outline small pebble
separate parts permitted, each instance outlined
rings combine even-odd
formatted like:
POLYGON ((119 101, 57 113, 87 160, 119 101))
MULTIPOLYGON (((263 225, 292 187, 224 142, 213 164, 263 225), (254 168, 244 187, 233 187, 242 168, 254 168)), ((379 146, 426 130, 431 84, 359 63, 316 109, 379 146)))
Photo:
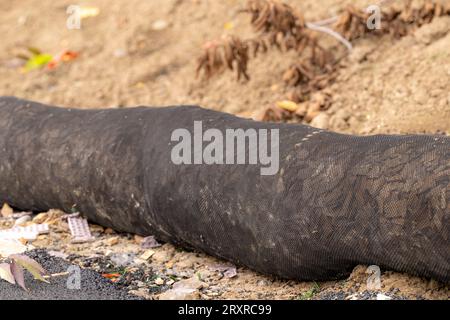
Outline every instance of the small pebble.
POLYGON ((156 31, 160 31, 166 29, 168 26, 168 22, 164 20, 160 19, 155 21, 152 24, 152 29, 156 31))
POLYGON ((25 224, 27 222, 31 221, 31 217, 27 215, 22 217, 21 217, 16 220, 14 224, 14 226, 21 226, 25 224))

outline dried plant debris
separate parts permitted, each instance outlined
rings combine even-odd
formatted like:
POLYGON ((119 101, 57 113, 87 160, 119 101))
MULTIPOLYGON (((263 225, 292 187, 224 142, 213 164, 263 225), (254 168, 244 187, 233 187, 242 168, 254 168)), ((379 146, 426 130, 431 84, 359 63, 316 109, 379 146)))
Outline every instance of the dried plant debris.
POLYGON ((291 100, 298 102, 302 101, 311 92, 323 89, 336 79, 335 67, 334 69, 331 65, 324 69, 316 67, 317 65, 308 61, 300 61, 292 65, 283 75, 283 81, 290 86, 301 86, 293 92, 295 93, 291 100))
POLYGON ((286 4, 271 0, 264 1, 260 0, 251 0, 247 2, 247 7, 244 11, 251 13, 251 22, 256 31, 261 31, 266 33, 271 32, 295 33, 305 29, 305 22, 301 14, 297 13, 293 8, 286 4))
POLYGON ((421 5, 413 6, 412 1, 406 1, 406 5, 396 7, 392 6, 380 11, 379 26, 376 26, 376 21, 373 20, 374 12, 358 9, 353 6, 348 6, 340 16, 334 27, 336 31, 343 35, 346 39, 351 40, 357 39, 369 34, 377 35, 390 34, 395 37, 401 37, 407 35, 411 27, 415 26, 419 27, 425 24, 431 23, 435 17, 450 15, 450 3, 445 4, 441 2, 430 0, 421 1, 421 5))
MULTIPOLYGON (((249 0, 245 11, 251 15, 251 23, 258 36, 252 39, 242 40, 235 36, 227 36, 221 40, 208 42, 205 46, 204 54, 199 58, 198 63, 197 74, 203 70, 206 79, 227 69, 237 70, 238 79, 244 78, 249 79, 247 64, 249 60, 249 49, 255 57, 258 53, 265 53, 269 48, 274 47, 282 51, 295 50, 301 54, 302 61, 309 59, 314 66, 320 67, 321 71, 330 71, 337 61, 332 52, 319 44, 317 29, 311 28, 312 24, 308 24, 301 13, 290 6, 275 0, 249 0)), ((399 7, 389 7, 381 11, 381 26, 376 27, 376 21, 372 21, 373 12, 357 8, 351 5, 347 7, 337 20, 334 27, 334 31, 340 33, 345 39, 352 40, 368 34, 384 34, 389 33, 395 36, 402 36, 406 34, 410 25, 415 25, 419 26, 431 22, 435 16, 450 15, 450 4, 445 4, 431 0, 426 0, 419 6, 413 6, 411 1, 406 1, 406 5, 399 7)))
POLYGON ((304 59, 314 66, 310 71, 322 73, 329 71, 335 62, 333 54, 320 45, 316 33, 306 28, 303 16, 288 5, 272 0, 250 0, 245 11, 251 14, 251 22, 255 31, 259 33, 257 37, 252 39, 242 40, 235 36, 228 36, 219 41, 208 42, 205 46, 203 55, 198 59, 197 75, 203 71, 204 78, 209 78, 227 69, 236 70, 238 79, 249 79, 248 71, 249 53, 256 57, 258 53, 264 53, 271 48, 276 48, 282 51, 294 50, 300 53, 304 59))
POLYGON ((238 81, 242 78, 249 79, 247 71, 249 56, 249 49, 248 44, 237 37, 233 36, 228 36, 219 41, 212 41, 205 44, 203 55, 198 59, 197 76, 203 71, 206 78, 209 78, 216 74, 221 72, 228 68, 230 70, 236 70, 238 81))
MULTIPOLYGON (((205 45, 203 55, 198 59, 197 76, 201 74, 208 79, 228 69, 237 71, 237 80, 244 79, 249 81, 248 63, 251 58, 264 53, 273 48, 283 52, 292 51, 298 52, 298 57, 283 74, 282 80, 290 90, 288 100, 298 103, 309 101, 313 93, 322 91, 335 82, 343 55, 334 47, 325 47, 319 41, 320 35, 327 34, 332 36, 351 50, 353 45, 349 41, 371 34, 377 35, 390 34, 397 38, 406 35, 413 26, 420 26, 430 22, 436 17, 450 14, 450 3, 443 3, 431 0, 424 0, 414 3, 410 0, 403 1, 402 5, 385 7, 379 11, 379 20, 377 20, 370 8, 360 9, 350 5, 339 16, 329 20, 330 24, 334 24, 333 29, 329 28, 322 24, 306 22, 302 13, 292 7, 277 0, 249 0, 246 7, 243 11, 251 16, 250 22, 256 34, 254 38, 243 40, 235 36, 227 36, 219 40, 209 42, 205 45)), ((285 121, 298 120, 297 113, 274 106, 269 106, 257 118, 263 120, 285 121)))
POLYGON ((251 42, 256 43, 256 53, 261 46, 264 52, 267 47, 276 47, 282 51, 294 50, 302 54, 307 48, 311 49, 313 59, 320 58, 316 54, 322 57, 315 62, 320 62, 322 68, 325 64, 325 58, 332 58, 332 55, 319 44, 317 38, 317 32, 311 29, 310 24, 306 23, 302 14, 290 6, 279 2, 275 0, 250 0, 245 11, 251 14, 251 23, 255 31, 260 33, 260 36, 251 42))
POLYGON ((260 112, 259 113, 259 114, 255 116, 254 120, 259 121, 281 122, 282 121, 286 122, 290 120, 292 120, 293 116, 294 113, 275 105, 276 106, 271 106, 267 107, 260 112))

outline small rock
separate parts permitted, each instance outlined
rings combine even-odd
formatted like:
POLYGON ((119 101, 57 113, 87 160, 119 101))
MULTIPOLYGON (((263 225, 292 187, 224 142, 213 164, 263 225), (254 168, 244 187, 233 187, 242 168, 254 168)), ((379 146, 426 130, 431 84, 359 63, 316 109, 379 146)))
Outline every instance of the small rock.
POLYGON ((119 242, 119 238, 117 237, 112 237, 110 238, 109 238, 105 240, 105 244, 111 246, 117 245, 119 242))
POLYGON ((144 288, 141 288, 137 290, 130 290, 129 293, 145 299, 152 299, 152 295, 148 293, 148 289, 144 288))
POLYGON ((199 299, 200 295, 199 291, 194 289, 187 289, 181 288, 183 289, 172 289, 168 290, 160 295, 159 298, 161 300, 195 300, 199 299))
POLYGON ((135 254, 131 253, 115 253, 117 254, 113 254, 110 256, 110 260, 116 265, 122 267, 131 265, 133 263, 135 256, 135 254))
POLYGON ((304 118, 305 121, 310 122, 318 115, 320 114, 320 108, 321 110, 320 103, 314 102, 309 102, 307 106, 307 110, 306 114, 304 118))
POLYGON ((141 247, 144 249, 150 249, 158 247, 162 246, 161 245, 155 238, 154 236, 148 236, 144 238, 143 238, 141 242, 141 247))
POLYGON ((305 103, 299 103, 298 106, 297 111, 296 109, 295 114, 301 117, 304 117, 306 115, 307 111, 307 104, 305 103))
POLYGON ((164 263, 168 262, 171 258, 171 254, 163 250, 162 250, 154 253, 151 258, 152 258, 152 261, 158 263, 164 263))
POLYGON ((120 48, 115 50, 114 49, 113 56, 117 58, 121 58, 127 56, 128 53, 127 52, 125 49, 120 48))
POLYGON ((180 269, 192 268, 194 266, 194 262, 193 261, 189 259, 185 259, 185 260, 180 261, 176 263, 176 267, 180 269))
POLYGON ((257 283, 258 286, 264 287, 269 285, 269 283, 265 280, 259 280, 257 283))
POLYGON ((171 279, 167 281, 166 284, 167 285, 169 286, 172 285, 175 281, 171 279))
POLYGON ((230 268, 226 271, 224 272, 224 276, 228 278, 233 278, 237 276, 237 271, 236 267, 231 267, 233 268, 230 268))
POLYGON ((179 275, 175 270, 171 269, 166 269, 165 272, 166 275, 169 276, 179 277, 179 275))
POLYGON ((330 117, 325 113, 320 113, 311 121, 310 125, 316 128, 323 129, 327 129, 329 125, 329 123, 330 117))
POLYGON ((91 232, 95 232, 100 233, 104 232, 104 228, 101 226, 93 224, 90 224, 89 227, 91 231, 91 232))
POLYGON ((197 276, 194 276, 194 277, 176 282, 173 286, 174 289, 185 288, 190 288, 198 290, 199 289, 203 288, 206 284, 200 280, 199 280, 197 276))
POLYGON ((386 295, 379 293, 378 295, 377 293, 376 300, 392 300, 392 298, 386 295))
MULTIPOLYGON (((200 279, 207 279, 214 276, 217 276, 217 272, 213 271, 209 268, 206 268, 204 267, 196 271, 197 277, 200 276, 200 279)), ((181 277, 183 275, 184 278, 191 278, 194 273, 193 269, 186 269, 186 270, 179 273, 181 277)), ((223 276, 222 274, 219 275, 223 276)))
POLYGON ((171 289, 165 292, 159 296, 159 300, 192 300, 197 299, 201 296, 199 290, 206 285, 196 277, 188 279, 179 281, 175 283, 171 289))
POLYGON ((59 258, 63 259, 67 259, 67 258, 69 255, 63 252, 50 250, 49 249, 48 253, 50 256, 59 258))
POLYGON ((11 218, 18 219, 24 216, 30 216, 31 219, 32 213, 31 211, 21 211, 23 212, 18 212, 13 214, 11 218))
POLYGON ((1 210, 0 209, 0 214, 4 217, 9 217, 13 215, 13 209, 6 203, 4 203, 4 204, 1 210))
POLYGON ((353 294, 346 297, 345 300, 359 300, 359 297, 357 293, 355 294, 353 294))
POLYGON ((134 240, 136 244, 140 245, 142 242, 144 238, 138 235, 134 235, 134 240))
POLYGON ((105 234, 113 234, 116 232, 114 230, 110 228, 106 228, 104 231, 105 234))
POLYGON ((30 221, 31 221, 31 217, 27 215, 22 217, 21 217, 16 220, 14 224, 14 226, 21 226, 30 221))
POLYGON ((169 25, 167 21, 165 20, 160 19, 155 21, 152 24, 152 29, 156 31, 160 31, 166 29, 168 26, 169 25))
POLYGON ((232 278, 236 276, 237 275, 237 271, 235 266, 233 265, 229 265, 227 264, 223 265, 217 264, 219 265, 214 265, 210 267, 210 270, 215 271, 217 271, 221 273, 226 277, 228 278, 232 278))
POLYGON ((18 17, 17 21, 18 25, 22 26, 25 25, 28 20, 28 16, 24 15, 22 15, 18 17))
POLYGON ((154 280, 155 284, 159 285, 163 285, 164 284, 164 280, 162 278, 158 278, 154 280))

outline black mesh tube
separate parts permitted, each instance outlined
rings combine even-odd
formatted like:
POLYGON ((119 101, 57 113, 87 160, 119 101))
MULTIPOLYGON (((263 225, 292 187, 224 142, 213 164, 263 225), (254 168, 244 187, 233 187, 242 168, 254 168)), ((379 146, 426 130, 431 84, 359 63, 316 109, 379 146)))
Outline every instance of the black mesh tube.
POLYGON ((22 209, 41 211, 56 207, 68 211, 75 206, 92 221, 118 230, 144 235, 152 234, 165 241, 203 251, 262 272, 288 278, 307 280, 320 280, 343 277, 357 264, 375 264, 385 268, 433 278, 448 283, 450 278, 450 138, 442 136, 409 135, 401 136, 380 135, 367 137, 342 135, 302 125, 263 123, 238 118, 227 114, 190 106, 158 108, 137 107, 128 109, 86 110, 57 108, 4 96, 0 101, 0 200, 22 209), (274 175, 260 175, 261 165, 226 164, 176 164, 171 161, 171 153, 175 143, 171 139, 172 132, 179 128, 193 129, 194 121, 202 121, 204 129, 279 129, 279 171, 274 175))

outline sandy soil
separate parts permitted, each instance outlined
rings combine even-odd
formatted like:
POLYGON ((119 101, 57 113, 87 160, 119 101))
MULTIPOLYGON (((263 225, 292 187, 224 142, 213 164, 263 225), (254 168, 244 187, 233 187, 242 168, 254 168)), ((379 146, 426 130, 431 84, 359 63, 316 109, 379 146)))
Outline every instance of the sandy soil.
MULTIPOLYGON (((80 5, 99 7, 99 16, 83 19, 80 31, 66 29, 66 8, 73 3, 69 0, 37 2, 4 0, 0 4, 2 14, 0 54, 0 95, 11 95, 63 106, 90 108, 99 107, 115 108, 142 105, 198 104, 205 107, 250 117, 286 98, 290 89, 282 82, 282 74, 296 56, 273 51, 252 60, 249 65, 250 81, 237 81, 234 73, 226 73, 206 81, 195 78, 196 60, 205 41, 219 38, 224 34, 238 34, 243 37, 252 35, 248 16, 239 12, 245 2, 234 0, 179 0, 79 1, 80 5), (21 73, 16 55, 30 46, 40 48, 44 53, 57 54, 65 49, 78 52, 79 56, 71 62, 60 64, 53 70, 39 70, 21 73)), ((387 133, 450 133, 450 17, 441 17, 400 39, 370 37, 354 41, 355 49, 342 63, 337 81, 325 90, 331 101, 330 109, 322 112, 321 126, 340 132, 362 134, 387 133)), ((197 279, 202 283, 194 285, 193 297, 207 299, 222 298, 257 299, 359 298, 355 293, 367 291, 365 268, 359 266, 348 280, 318 284, 276 280, 239 267, 237 277, 227 278, 210 266, 224 263, 199 253, 187 252, 167 244, 157 249, 148 263, 136 267, 144 280, 131 277, 126 286, 147 298, 158 298, 178 281, 197 279)), ((95 254, 108 257, 119 252, 132 253, 137 256, 145 252, 132 235, 107 235, 100 226, 95 244, 70 245, 65 231, 55 232, 33 244, 77 255, 70 258, 85 266, 87 258, 95 254), (117 237, 118 244, 108 245, 107 238, 117 237)), ((382 293, 397 297, 446 299, 450 297, 450 289, 436 282, 382 270, 382 293)), ((366 6, 370 1, 331 0, 296 2, 285 1, 298 7, 310 21, 332 16, 349 3, 366 6)), ((114 263, 109 267, 100 263, 88 263, 90 267, 100 269, 115 268, 114 263)))

